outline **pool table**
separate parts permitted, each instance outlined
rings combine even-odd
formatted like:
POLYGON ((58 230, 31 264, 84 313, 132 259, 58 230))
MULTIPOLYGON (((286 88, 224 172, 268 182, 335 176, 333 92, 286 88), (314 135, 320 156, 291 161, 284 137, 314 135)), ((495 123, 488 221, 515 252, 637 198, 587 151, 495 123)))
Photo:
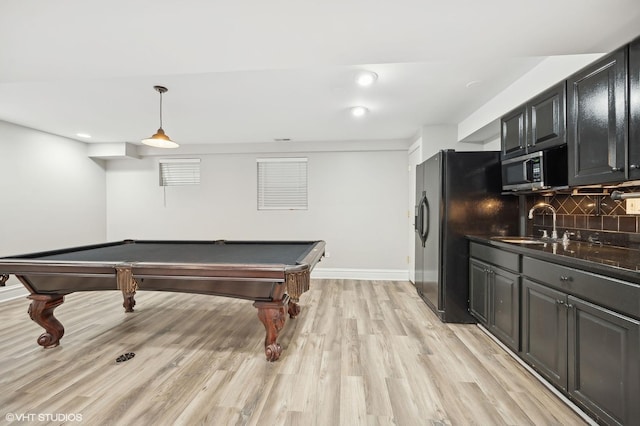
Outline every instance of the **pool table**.
POLYGON ((38 339, 38 344, 46 348, 57 347, 64 333, 64 327, 53 315, 54 309, 63 303, 65 294, 82 291, 119 290, 123 295, 125 312, 133 312, 136 292, 140 290, 167 291, 205 294, 253 300, 260 320, 266 329, 265 354, 269 361, 278 360, 282 350, 277 341, 278 334, 284 326, 287 312, 292 319, 300 313, 299 296, 309 289, 311 271, 324 255, 325 241, 174 241, 126 240, 117 242, 70 248, 38 253, 0 258, 0 275, 14 274, 30 292, 29 316, 46 330, 38 339))

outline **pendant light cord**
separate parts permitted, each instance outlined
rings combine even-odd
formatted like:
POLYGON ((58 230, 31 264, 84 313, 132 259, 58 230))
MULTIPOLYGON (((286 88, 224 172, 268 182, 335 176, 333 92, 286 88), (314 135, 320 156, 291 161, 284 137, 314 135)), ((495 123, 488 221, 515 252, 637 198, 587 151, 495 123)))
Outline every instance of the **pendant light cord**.
POLYGON ((160 90, 160 110, 160 127, 162 130, 162 93, 160 90))

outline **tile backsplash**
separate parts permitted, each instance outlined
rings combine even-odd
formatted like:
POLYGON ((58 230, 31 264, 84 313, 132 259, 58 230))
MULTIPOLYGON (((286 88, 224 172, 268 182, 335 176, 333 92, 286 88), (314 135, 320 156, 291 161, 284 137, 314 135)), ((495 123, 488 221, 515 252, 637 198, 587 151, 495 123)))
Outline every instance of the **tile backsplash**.
MULTIPOLYGON (((640 246, 640 215, 628 215, 625 208, 625 201, 613 201, 609 195, 582 195, 556 194, 551 196, 533 195, 526 197, 527 211, 537 203, 544 202, 551 204, 557 210, 557 226, 559 237, 566 230, 572 233, 572 239, 585 240, 597 240, 614 245, 629 246, 640 246)), ((527 235, 540 235, 543 229, 550 230, 552 226, 552 212, 548 209, 536 209, 533 220, 527 220, 527 235)), ((625 188, 624 192, 637 192, 640 188, 625 188)))

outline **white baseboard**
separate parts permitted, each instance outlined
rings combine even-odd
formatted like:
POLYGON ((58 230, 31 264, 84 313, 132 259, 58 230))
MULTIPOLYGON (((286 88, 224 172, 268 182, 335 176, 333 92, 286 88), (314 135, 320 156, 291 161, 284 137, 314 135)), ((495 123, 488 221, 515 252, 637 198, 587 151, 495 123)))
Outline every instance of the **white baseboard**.
POLYGON ((312 271, 311 278, 320 279, 347 279, 370 280, 401 281, 409 281, 409 274, 408 270, 393 270, 371 269, 332 268, 316 268, 312 271))
POLYGON ((13 285, 7 285, 3 287, 0 287, 0 303, 7 301, 25 297, 29 295, 29 293, 23 285, 19 284, 13 285))

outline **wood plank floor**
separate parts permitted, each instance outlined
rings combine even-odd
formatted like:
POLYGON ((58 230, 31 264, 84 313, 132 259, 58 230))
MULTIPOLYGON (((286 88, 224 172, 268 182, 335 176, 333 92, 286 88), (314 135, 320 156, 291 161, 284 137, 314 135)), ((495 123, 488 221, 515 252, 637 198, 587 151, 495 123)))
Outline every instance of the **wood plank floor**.
POLYGON ((116 292, 72 293, 55 312, 67 331, 59 348, 44 350, 35 343, 42 329, 27 317, 28 300, 11 301, 0 305, 0 424, 6 424, 6 414, 35 414, 46 413, 81 414, 82 424, 279 425, 579 425, 585 423, 475 326, 441 324, 408 282, 337 280, 312 280, 311 290, 301 297, 302 314, 295 320, 288 320, 279 340, 284 349, 280 361, 268 364, 263 353, 264 330, 250 301, 178 293, 138 292, 136 313, 124 314, 121 295, 116 292), (127 352, 135 352, 135 358, 118 364, 114 359, 127 352))

